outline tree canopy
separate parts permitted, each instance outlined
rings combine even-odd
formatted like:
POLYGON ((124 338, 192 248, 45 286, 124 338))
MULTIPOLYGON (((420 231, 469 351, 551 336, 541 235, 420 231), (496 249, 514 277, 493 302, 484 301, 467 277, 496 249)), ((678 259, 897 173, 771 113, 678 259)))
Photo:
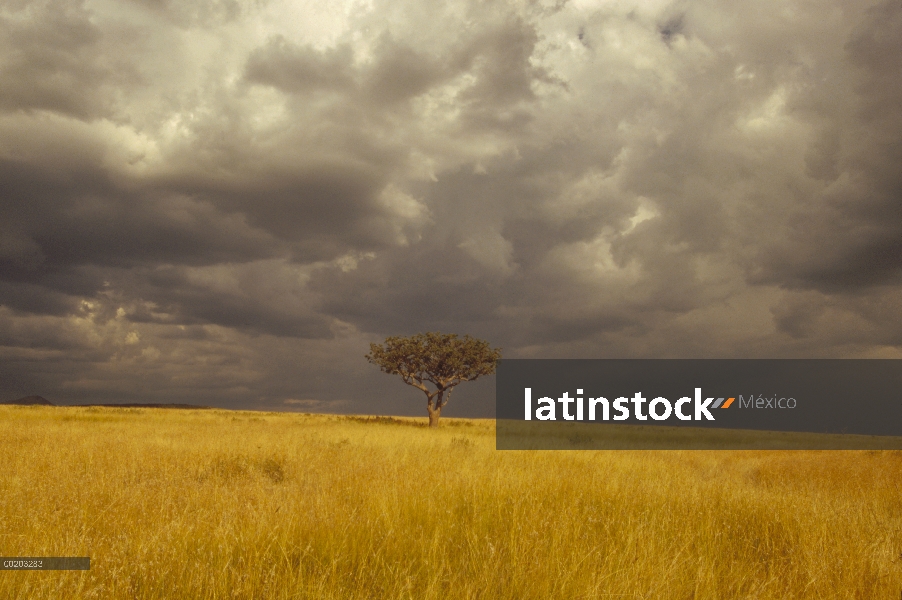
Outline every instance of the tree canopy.
POLYGON ((437 426, 441 410, 447 403, 454 387, 465 381, 472 381, 483 375, 493 374, 501 354, 501 348, 491 348, 488 342, 467 335, 443 334, 436 331, 407 337, 388 337, 383 344, 370 344, 370 353, 364 357, 370 362, 380 367, 381 371, 390 374, 399 375, 405 383, 421 390, 426 394, 430 426, 437 426))

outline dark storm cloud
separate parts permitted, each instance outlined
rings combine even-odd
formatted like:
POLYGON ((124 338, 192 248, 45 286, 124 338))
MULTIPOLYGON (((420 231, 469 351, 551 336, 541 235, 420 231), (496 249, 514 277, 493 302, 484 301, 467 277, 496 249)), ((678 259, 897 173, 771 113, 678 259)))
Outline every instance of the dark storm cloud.
POLYGON ((304 165, 290 171, 277 170, 256 174, 233 183, 209 181, 188 182, 187 187, 194 193, 227 211, 244 215, 250 223, 289 244, 300 261, 331 259, 353 249, 364 250, 379 248, 395 243, 391 210, 380 203, 380 194, 388 183, 373 169, 363 165, 321 163, 315 167, 304 165))
POLYGON ((461 249, 442 247, 430 249, 419 247, 414 261, 403 252, 390 254, 361 264, 357 270, 345 273, 338 270, 321 270, 314 278, 312 287, 326 297, 324 310, 367 331, 395 330, 400 334, 410 334, 432 329, 447 331, 458 328, 464 323, 471 329, 486 330, 479 322, 492 320, 491 312, 498 303, 498 296, 502 289, 484 269, 461 249))
POLYGON ((289 42, 282 35, 271 38, 266 45, 252 52, 247 61, 244 76, 251 83, 269 85, 291 93, 310 93, 320 90, 350 90, 355 84, 355 74, 353 68, 353 52, 351 46, 347 44, 320 52, 309 46, 300 47, 289 42))
MULTIPOLYGON (((6 4, 0 11, 0 368, 4 392, 81 400, 184 401, 314 410, 420 412, 397 385, 362 360, 369 343, 385 336, 440 329, 484 337, 513 357, 796 356, 902 356, 902 170, 902 46, 902 5, 891 2, 745 3, 618 1, 426 3, 414 0, 349 3, 90 1, 6 4)), ((476 415, 491 392, 489 385, 459 401, 476 415)))
POLYGON ((534 80, 548 77, 545 71, 532 65, 530 59, 534 52, 538 37, 533 27, 518 19, 511 18, 489 31, 483 33, 468 50, 476 55, 473 85, 464 90, 462 98, 465 102, 470 101, 476 104, 476 109, 489 109, 502 107, 524 100, 532 100, 534 96, 532 85, 534 80))
POLYGON ((363 262, 356 271, 321 270, 314 275, 313 287, 327 299, 323 309, 368 331, 413 333, 422 330, 462 328, 491 337, 524 343, 563 339, 581 330, 583 334, 612 327, 622 327, 625 317, 607 312, 588 316, 577 310, 570 325, 566 308, 548 295, 559 289, 563 294, 580 293, 570 275, 542 269, 549 252, 560 245, 590 242, 602 229, 623 228, 636 209, 636 203, 604 192, 581 197, 577 207, 547 206, 547 199, 561 196, 562 189, 592 171, 608 169, 615 155, 610 144, 589 144, 577 139, 557 142, 554 149, 524 147, 516 161, 505 158, 487 162, 489 173, 474 172, 471 165, 445 174, 440 180, 421 188, 427 196, 434 220, 413 251, 403 248, 380 254, 375 260, 363 262), (499 315, 514 306, 527 312, 516 333, 509 330, 499 315))
POLYGON ((194 2, 184 2, 172 0, 129 0, 140 6, 147 8, 154 14, 179 27, 187 28, 196 27, 209 27, 225 24, 235 20, 240 17, 242 13, 250 12, 256 4, 264 3, 244 2, 240 0, 202 0, 194 2))
POLYGON ((115 32, 105 32, 91 21, 91 13, 83 4, 58 0, 7 3, 0 17, 0 88, 0 109, 8 111, 48 110, 83 119, 109 115, 113 108, 116 87, 136 85, 141 80, 136 72, 111 51, 115 45, 127 42, 115 32))
POLYGON ((279 243, 270 235, 247 224, 245 216, 237 212, 225 213, 218 211, 208 202, 153 189, 137 190, 132 186, 121 186, 97 165, 77 159, 67 168, 52 161, 0 159, 0 213, 3 219, 3 242, 0 246, 0 273, 4 279, 37 283, 71 292, 90 295, 97 288, 76 290, 66 285, 66 272, 83 265, 122 267, 172 262, 192 265, 251 260, 272 255, 279 251, 279 243))
POLYGON ((438 57, 394 40, 390 34, 385 33, 378 40, 374 49, 374 58, 362 75, 362 92, 380 104, 388 104, 401 102, 420 95, 431 87, 464 71, 470 62, 468 57, 456 52, 443 60, 438 57))
POLYGON ((160 267, 135 279, 144 303, 128 306, 123 315, 132 322, 151 322, 182 325, 213 324, 236 329, 253 334, 265 333, 270 335, 309 338, 326 338, 332 335, 327 317, 313 312, 295 273, 289 268, 276 263, 221 267, 211 270, 169 267, 160 267))
POLYGON ((244 77, 249 83, 268 85, 292 94, 311 94, 317 92, 345 93, 357 102, 357 108, 364 109, 372 103, 377 108, 414 98, 463 74, 473 78, 456 96, 456 101, 469 110, 471 125, 483 128, 485 119, 497 119, 503 116, 493 110, 534 99, 532 80, 554 81, 545 70, 531 64, 530 59, 538 39, 534 26, 510 15, 500 22, 481 23, 478 28, 454 40, 445 48, 416 47, 395 38, 389 30, 384 31, 373 40, 371 56, 364 60, 356 60, 351 45, 346 43, 322 50, 293 44, 280 35, 274 36, 264 45, 251 53, 245 66, 244 77))
POLYGON ((898 286, 902 281, 902 159, 902 115, 894 99, 902 90, 902 7, 898 3, 884 2, 867 10, 844 46, 851 68, 845 73, 830 73, 831 77, 844 76, 849 88, 832 105, 815 89, 803 90, 796 101, 803 109, 830 119, 810 145, 806 160, 810 176, 831 182, 831 187, 802 201, 787 221, 786 239, 765 253, 756 280, 781 283, 789 287, 816 289, 833 293, 854 292, 876 285, 898 286))
POLYGON ((658 27, 662 40, 669 45, 675 36, 683 34, 684 29, 683 14, 676 14, 663 21, 658 27))
POLYGON ((48 287, 20 281, 0 281, 0 304, 11 308, 22 313, 45 314, 60 316, 72 313, 77 307, 79 303, 78 299, 74 297, 48 287))
POLYGON ((60 329, 54 322, 36 318, 22 319, 8 313, 0 314, 0 346, 9 347, 22 347, 41 350, 70 351, 90 352, 91 348, 76 331, 60 329))

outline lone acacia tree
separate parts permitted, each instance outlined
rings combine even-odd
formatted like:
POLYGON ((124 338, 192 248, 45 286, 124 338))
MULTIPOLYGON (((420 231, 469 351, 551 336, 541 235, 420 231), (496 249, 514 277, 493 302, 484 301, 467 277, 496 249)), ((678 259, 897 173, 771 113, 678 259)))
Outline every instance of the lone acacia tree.
POLYGON ((493 374, 501 354, 501 348, 494 349, 486 342, 466 335, 462 338, 454 334, 431 332, 407 337, 388 337, 383 344, 370 344, 370 353, 364 357, 370 362, 380 367, 382 372, 399 375, 405 383, 421 390, 426 394, 430 427, 437 427, 442 409, 447 403, 454 387, 463 382, 476 380, 479 376, 493 374), (433 384, 436 389, 430 389, 426 382, 433 384))

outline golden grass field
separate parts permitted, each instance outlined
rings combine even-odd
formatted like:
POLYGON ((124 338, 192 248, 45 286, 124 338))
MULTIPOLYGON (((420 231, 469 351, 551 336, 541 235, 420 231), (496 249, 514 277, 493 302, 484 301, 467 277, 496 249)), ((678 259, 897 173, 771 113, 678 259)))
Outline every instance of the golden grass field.
POLYGON ((428 599, 487 598, 520 599, 899 599, 902 592, 902 451, 495 451, 494 422, 444 419, 439 430, 427 430, 424 419, 364 421, 345 417, 251 412, 97 408, 0 407, 0 553, 4 556, 91 556, 91 571, 0 571, 0 598, 201 599, 205 598, 428 599))

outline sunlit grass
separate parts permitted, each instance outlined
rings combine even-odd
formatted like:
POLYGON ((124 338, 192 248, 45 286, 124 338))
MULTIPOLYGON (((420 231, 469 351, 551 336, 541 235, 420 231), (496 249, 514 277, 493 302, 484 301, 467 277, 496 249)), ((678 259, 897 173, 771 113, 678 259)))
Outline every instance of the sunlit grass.
POLYGON ((426 419, 371 420, 340 417, 242 412, 139 409, 1 407, 0 442, 4 464, 0 472, 0 554, 7 556, 91 556, 91 571, 0 572, 0 598, 511 598, 651 598, 674 599, 899 598, 902 580, 902 452, 616 451, 496 452, 492 421, 445 420, 438 431, 424 427, 426 419))

